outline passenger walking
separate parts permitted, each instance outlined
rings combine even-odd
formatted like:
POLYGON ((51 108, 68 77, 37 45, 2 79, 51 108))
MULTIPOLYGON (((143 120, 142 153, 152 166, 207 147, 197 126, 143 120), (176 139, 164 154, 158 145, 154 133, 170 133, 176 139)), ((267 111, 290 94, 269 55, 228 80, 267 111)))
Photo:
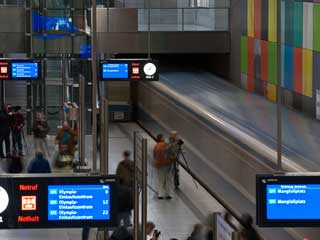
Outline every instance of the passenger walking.
POLYGON ((9 158, 11 155, 10 131, 11 127, 12 119, 12 110, 11 105, 5 105, 0 113, 0 158, 9 158), (4 154, 3 149, 3 143, 5 143, 5 148, 6 154, 4 154))
POLYGON ((66 120, 63 125, 63 128, 58 129, 55 142, 58 146, 58 154, 54 160, 55 162, 55 168, 60 169, 59 172, 63 172, 70 171, 71 168, 72 170, 72 166, 76 149, 77 140, 77 136, 73 129, 70 128, 68 123, 66 120))
POLYGON ((42 112, 37 112, 36 117, 36 119, 33 125, 33 129, 34 141, 35 152, 42 152, 43 154, 47 153, 48 158, 50 155, 48 147, 47 139, 47 135, 49 131, 49 127, 47 122, 42 112))
POLYGON ((27 170, 29 174, 30 173, 51 173, 51 167, 49 161, 44 157, 43 153, 39 152, 37 152, 35 157, 30 163, 27 170))
POLYGON ((252 216, 246 213, 242 215, 241 220, 242 218, 243 227, 244 227, 241 232, 241 236, 243 240, 260 240, 260 238, 258 234, 254 228, 253 229, 252 223, 253 225, 253 220, 252 216))
POLYGON ((154 148, 154 166, 158 171, 158 181, 159 185, 158 194, 158 199, 162 200, 163 199, 165 198, 169 200, 173 198, 170 195, 171 181, 172 175, 171 177, 172 169, 172 163, 168 157, 168 144, 166 143, 162 134, 159 134, 156 139, 157 143, 154 148))
POLYGON ((116 176, 118 177, 119 181, 120 184, 132 188, 134 187, 134 172, 135 168, 134 163, 130 158, 130 154, 131 155, 130 151, 124 151, 123 154, 123 159, 118 165, 116 171, 116 176))
POLYGON ((23 156, 23 149, 22 140, 23 128, 25 124, 25 120, 23 114, 20 112, 21 108, 20 106, 16 106, 12 109, 14 110, 13 116, 12 133, 13 151, 13 155, 15 155, 18 153, 19 156, 23 156))
POLYGON ((119 164, 116 170, 116 175, 118 178, 120 186, 119 189, 119 207, 118 222, 118 226, 122 224, 122 225, 129 226, 131 225, 131 211, 133 210, 134 200, 133 201, 134 195, 134 182, 135 174, 134 170, 135 170, 134 162, 130 158, 131 153, 128 151, 123 151, 123 160, 119 164))

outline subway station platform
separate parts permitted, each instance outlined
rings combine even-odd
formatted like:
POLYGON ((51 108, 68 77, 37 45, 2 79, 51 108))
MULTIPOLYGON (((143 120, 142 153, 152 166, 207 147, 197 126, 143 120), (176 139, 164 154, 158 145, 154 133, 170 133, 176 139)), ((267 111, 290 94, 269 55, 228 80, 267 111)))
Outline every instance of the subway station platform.
MULTIPOLYGON (((121 123, 117 124, 111 124, 109 130, 109 173, 114 174, 118 164, 122 159, 122 152, 125 150, 133 151, 133 131, 141 131, 148 140, 148 183, 149 187, 148 192, 148 220, 152 221, 156 224, 156 228, 161 231, 161 239, 167 239, 176 238, 180 240, 185 239, 189 236, 192 231, 194 224, 207 221, 207 217, 210 213, 222 211, 223 209, 205 190, 200 187, 196 188, 191 177, 181 168, 181 183, 180 190, 173 191, 173 200, 157 200, 155 191, 157 188, 157 173, 151 165, 152 157, 152 150, 155 143, 139 126, 133 123, 121 123)), ((54 240, 58 239, 63 240, 77 240, 81 239, 81 229, 43 229, 27 230, 0 230, 0 239, 13 240, 23 239, 28 240, 54 240)), ((27 156, 28 163, 33 155, 32 137, 28 137, 30 156, 27 156)), ((49 140, 50 152, 54 152, 54 136, 50 136, 49 140)), ((91 165, 90 154, 92 149, 88 148, 86 153, 89 165, 91 165)), ((97 233, 97 229, 93 229, 90 235, 90 239, 95 239, 97 233)), ((86 140, 89 144, 92 136, 87 136, 86 140)), ((5 169, 5 164, 3 163, 1 168, 5 169)))

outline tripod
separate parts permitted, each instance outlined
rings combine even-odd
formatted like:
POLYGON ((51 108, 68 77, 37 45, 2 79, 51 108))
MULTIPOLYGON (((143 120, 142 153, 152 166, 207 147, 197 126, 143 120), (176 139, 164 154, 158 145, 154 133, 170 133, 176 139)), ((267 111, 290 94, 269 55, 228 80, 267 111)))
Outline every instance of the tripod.
MULTIPOLYGON (((191 172, 190 169, 188 162, 184 154, 182 149, 182 145, 180 144, 179 143, 179 147, 177 155, 177 160, 174 164, 174 184, 176 189, 178 189, 180 184, 179 169, 179 160, 182 159, 184 161, 185 165, 186 168, 188 172, 191 172)), ((192 175, 192 177, 193 181, 196 188, 198 189, 198 185, 196 181, 192 175)))

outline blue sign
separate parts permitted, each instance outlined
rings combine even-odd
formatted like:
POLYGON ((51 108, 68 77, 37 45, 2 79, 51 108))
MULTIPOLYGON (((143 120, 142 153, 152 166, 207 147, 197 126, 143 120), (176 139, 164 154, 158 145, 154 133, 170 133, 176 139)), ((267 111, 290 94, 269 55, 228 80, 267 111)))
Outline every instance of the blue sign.
POLYGON ((48 221, 57 221, 66 220, 70 221, 85 220, 110 220, 110 185, 48 185, 48 221))
POLYGON ((15 61, 11 62, 11 77, 14 79, 34 79, 39 78, 39 63, 37 62, 13 62, 15 61))
POLYGON ((102 78, 105 79, 128 79, 129 77, 129 64, 125 63, 106 63, 102 64, 102 78))
POLYGON ((268 220, 287 219, 293 219, 291 220, 300 219, 320 219, 320 209, 319 205, 320 193, 320 184, 268 184, 266 187, 266 199, 267 203, 266 215, 268 220))

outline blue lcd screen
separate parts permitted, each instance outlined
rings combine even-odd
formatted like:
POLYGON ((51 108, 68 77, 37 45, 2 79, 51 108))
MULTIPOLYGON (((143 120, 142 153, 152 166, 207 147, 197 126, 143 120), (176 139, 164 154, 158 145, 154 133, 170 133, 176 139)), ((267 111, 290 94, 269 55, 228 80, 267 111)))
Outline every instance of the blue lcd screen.
POLYGON ((110 220, 110 185, 48 185, 48 221, 58 221, 65 220, 69 221, 86 220, 110 220))
POLYGON ((279 185, 275 184, 268 184, 266 188, 266 194, 267 196, 266 201, 267 207, 266 214, 268 220, 279 220, 283 219, 290 220, 303 220, 301 219, 308 220, 320 219, 320 209, 319 205, 320 195, 320 184, 283 184, 279 185))
POLYGON ((128 64, 126 63, 103 63, 102 70, 102 78, 105 79, 128 79, 129 75, 128 70, 128 64))
POLYGON ((12 62, 11 65, 11 75, 13 79, 19 79, 17 78, 26 79, 34 79, 39 77, 39 63, 37 62, 12 62))

